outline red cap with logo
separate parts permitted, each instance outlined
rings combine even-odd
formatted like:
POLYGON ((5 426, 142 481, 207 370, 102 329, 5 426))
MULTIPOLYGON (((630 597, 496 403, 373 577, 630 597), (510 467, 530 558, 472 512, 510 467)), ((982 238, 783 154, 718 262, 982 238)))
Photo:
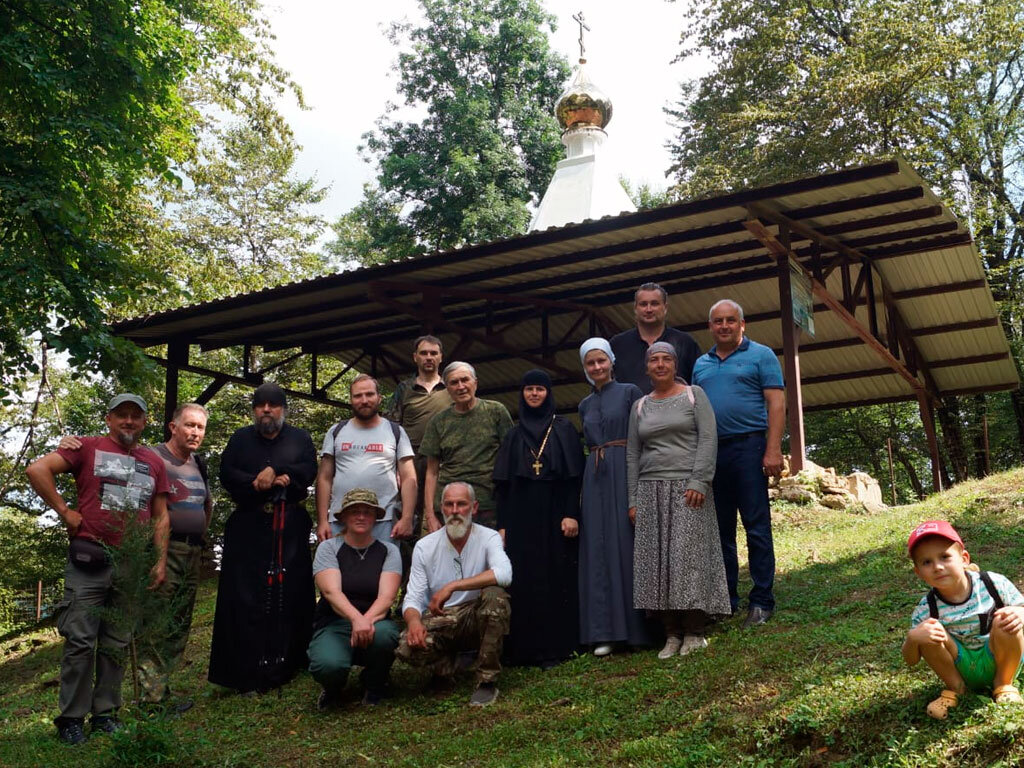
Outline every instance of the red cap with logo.
POLYGON ((922 538, 933 535, 942 537, 950 541, 964 546, 962 539, 952 526, 946 521, 937 520, 939 521, 926 521, 917 526, 911 533, 908 539, 907 545, 908 553, 912 555, 912 551, 914 547, 922 538))

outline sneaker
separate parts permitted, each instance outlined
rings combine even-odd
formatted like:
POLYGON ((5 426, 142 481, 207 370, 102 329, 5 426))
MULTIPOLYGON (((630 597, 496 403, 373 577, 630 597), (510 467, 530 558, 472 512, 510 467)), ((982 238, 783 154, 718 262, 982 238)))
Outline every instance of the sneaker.
POLYGON ((593 650, 594 656, 601 657, 609 655, 613 652, 613 646, 610 644, 603 644, 596 646, 593 650))
POLYGON ((666 636, 666 642, 664 647, 658 654, 658 659, 666 659, 674 657, 680 650, 683 640, 679 636, 671 635, 666 636))
POLYGON ((499 691, 494 683, 480 683, 470 698, 470 706, 475 707, 486 707, 493 703, 497 698, 499 691))
POLYGON ((679 655, 684 656, 694 651, 708 647, 707 638, 703 635, 692 635, 688 634, 685 637, 679 650, 679 655))
POLYGON ((69 745, 78 745, 84 743, 87 739, 84 733, 83 726, 83 720, 75 718, 63 720, 57 724, 58 736, 61 741, 69 745))
POLYGON ((773 616, 773 611, 764 607, 755 605, 750 607, 747 617, 743 625, 743 629, 748 629, 760 626, 766 623, 773 616))
POLYGON ((103 733, 111 734, 120 730, 124 727, 122 723, 113 716, 109 715, 100 715, 91 717, 90 725, 92 734, 103 733))

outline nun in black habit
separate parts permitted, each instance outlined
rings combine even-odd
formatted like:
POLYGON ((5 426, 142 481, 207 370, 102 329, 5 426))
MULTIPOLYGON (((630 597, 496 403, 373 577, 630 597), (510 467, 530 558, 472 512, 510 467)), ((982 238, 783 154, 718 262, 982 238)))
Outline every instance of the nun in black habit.
POLYGON ((518 424, 505 436, 497 455, 494 473, 499 531, 504 537, 506 551, 512 563, 514 578, 509 590, 512 599, 511 628, 504 647, 509 664, 550 667, 570 657, 578 647, 578 533, 580 485, 585 464, 579 432, 564 418, 556 415, 551 379, 546 372, 534 369, 525 374, 521 383, 518 424))
POLYGON ((309 540, 312 522, 302 503, 317 471, 315 450, 309 432, 285 423, 286 395, 276 384, 266 383, 256 389, 253 398, 255 424, 238 430, 232 435, 221 457, 220 480, 237 506, 226 523, 208 677, 211 682, 243 692, 270 690, 287 682, 298 670, 306 666, 306 651, 311 635, 315 601, 309 540))

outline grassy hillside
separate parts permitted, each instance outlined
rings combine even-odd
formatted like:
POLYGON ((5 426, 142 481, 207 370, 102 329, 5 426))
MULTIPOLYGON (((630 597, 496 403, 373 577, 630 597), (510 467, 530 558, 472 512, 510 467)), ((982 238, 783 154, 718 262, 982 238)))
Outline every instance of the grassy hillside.
POLYGON ((201 594, 185 667, 172 680, 177 691, 195 697, 196 708, 173 722, 134 722, 127 735, 95 739, 75 750, 59 744, 54 735, 59 639, 52 629, 24 635, 0 646, 0 766, 93 766, 131 765, 218 766, 689 766, 987 766, 1024 764, 1024 708, 998 708, 984 697, 967 697, 947 722, 931 721, 923 707, 941 688, 922 664, 911 670, 902 665, 899 648, 912 608, 923 591, 910 569, 903 548, 908 530, 923 518, 946 517, 957 526, 979 564, 1024 584, 1024 472, 1024 468, 963 486, 920 503, 873 517, 826 510, 783 509, 776 513, 779 613, 759 631, 742 632, 741 617, 717 627, 705 652, 664 662, 651 652, 576 659, 551 671, 506 670, 497 704, 483 711, 465 706, 473 683, 467 675, 454 693, 438 696, 421 692, 427 673, 395 664, 396 697, 377 709, 359 708, 353 675, 352 704, 326 716, 315 711, 317 685, 305 674, 279 692, 247 699, 219 692, 204 682, 216 585, 207 582, 201 594))

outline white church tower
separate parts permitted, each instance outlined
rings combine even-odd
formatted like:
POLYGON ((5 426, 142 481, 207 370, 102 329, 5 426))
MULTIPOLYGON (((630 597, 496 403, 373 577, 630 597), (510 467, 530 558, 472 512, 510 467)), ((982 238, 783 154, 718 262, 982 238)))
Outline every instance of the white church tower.
POLYGON ((588 77, 583 56, 582 30, 585 26, 581 14, 574 18, 581 26, 581 57, 569 84, 557 101, 555 115, 563 130, 561 141, 566 148, 566 158, 558 163, 555 173, 529 226, 530 232, 637 210, 621 185, 616 171, 600 153, 601 147, 607 136, 604 129, 612 117, 612 103, 588 77))

